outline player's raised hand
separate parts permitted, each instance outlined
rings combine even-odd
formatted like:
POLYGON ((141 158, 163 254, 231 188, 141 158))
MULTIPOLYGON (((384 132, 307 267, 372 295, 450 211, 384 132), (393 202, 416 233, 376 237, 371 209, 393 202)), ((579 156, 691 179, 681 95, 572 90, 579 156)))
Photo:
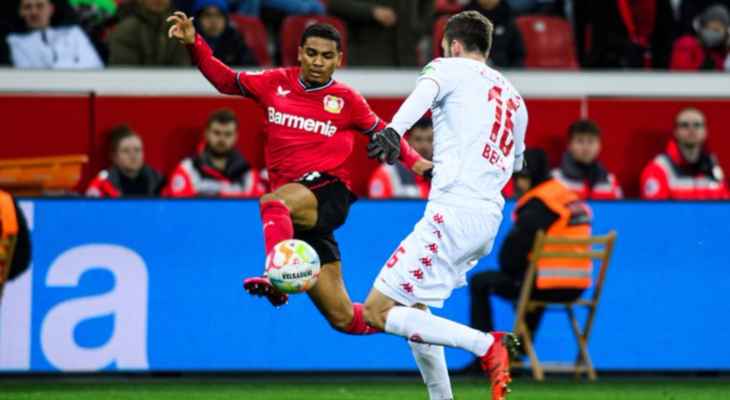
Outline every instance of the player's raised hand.
POLYGON ((196 31, 192 22, 194 18, 188 18, 186 14, 180 11, 176 11, 165 21, 173 23, 168 32, 168 36, 179 40, 183 45, 194 44, 195 40, 196 31))
POLYGON ((400 155, 400 136, 393 128, 387 127, 384 130, 376 132, 371 136, 368 146, 368 157, 372 158, 376 158, 383 162, 390 164, 396 163, 400 155))

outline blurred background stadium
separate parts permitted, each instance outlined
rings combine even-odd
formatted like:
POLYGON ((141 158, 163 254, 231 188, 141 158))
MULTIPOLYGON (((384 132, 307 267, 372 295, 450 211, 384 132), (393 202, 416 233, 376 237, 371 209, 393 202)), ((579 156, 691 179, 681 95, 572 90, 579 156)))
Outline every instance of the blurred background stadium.
MULTIPOLYGON (((439 46, 447 17, 463 9, 480 10, 496 24, 491 63, 506 74, 525 98, 530 117, 526 145, 546 151, 551 169, 592 205, 594 233, 619 233, 588 347, 600 382, 581 386, 549 374, 546 384, 534 384, 528 371, 520 375, 514 398, 730 399, 730 300, 730 255, 724 245, 730 234, 730 197, 722 167, 730 166, 730 31, 729 0, 6 0, 0 6, 0 189, 15 194, 32 236, 31 267, 5 284, 0 305, 0 398, 218 398, 272 399, 427 398, 408 348, 394 336, 352 337, 333 331, 305 296, 294 296, 286 307, 275 309, 241 291, 241 278, 260 271, 264 260, 257 196, 266 191, 264 111, 249 99, 220 96, 192 64, 184 48, 167 38, 166 16, 176 9, 196 16, 197 27, 222 61, 245 70, 296 65, 296 48, 303 28, 319 20, 335 25, 344 35, 345 64, 334 77, 361 91, 377 114, 388 121, 414 86, 421 67, 441 53, 439 46), (210 114, 227 107, 239 122, 237 148, 246 166, 213 179, 241 185, 212 191, 192 183, 184 159, 202 160, 210 114), (132 136, 138 138, 148 172, 142 185, 118 175, 120 143, 132 136), (576 121, 590 121, 601 145, 591 162, 577 162, 570 150, 576 121), (683 151, 682 132, 704 131, 694 158, 683 151), (682 120, 688 109, 695 121, 682 120)), ((350 162, 356 164, 353 189, 360 197, 337 236, 343 251, 345 277, 352 299, 363 300, 384 260, 422 214, 428 184, 403 178, 367 159, 363 135, 350 162)), ((567 320, 562 313, 547 313, 535 342, 540 358, 573 362, 578 351, 567 320)), ((486 387, 470 375, 471 356, 459 351, 446 351, 459 398, 486 397, 486 387)), ((507 187, 505 217, 494 251, 473 272, 496 269, 497 250, 510 228, 516 193, 507 187)), ((438 314, 469 324, 469 289, 458 290, 438 314)), ((497 298, 493 303, 496 328, 512 328, 512 303, 497 298)))

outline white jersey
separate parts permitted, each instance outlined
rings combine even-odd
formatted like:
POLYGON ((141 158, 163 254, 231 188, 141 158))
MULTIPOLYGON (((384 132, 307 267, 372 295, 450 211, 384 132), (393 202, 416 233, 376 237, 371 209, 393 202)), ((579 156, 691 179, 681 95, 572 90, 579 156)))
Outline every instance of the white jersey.
POLYGON ((424 68, 419 80, 431 79, 439 86, 438 94, 431 108, 434 127, 434 174, 429 200, 465 206, 477 206, 482 200, 495 203, 502 209, 504 202, 501 191, 512 175, 513 171, 521 169, 525 134, 528 119, 526 107, 523 100, 517 91, 502 74, 480 62, 466 58, 454 57, 435 59, 424 68))
POLYGON ((466 285, 466 273, 476 265, 477 261, 491 250, 501 222, 504 202, 501 191, 515 170, 521 169, 527 118, 526 106, 515 89, 501 74, 482 63, 467 58, 442 58, 435 60, 425 67, 415 90, 399 109, 389 126, 401 134, 425 111, 432 99, 431 107, 434 125, 434 175, 428 204, 424 215, 382 268, 373 286, 392 300, 405 305, 422 304, 440 308, 455 288, 466 285))

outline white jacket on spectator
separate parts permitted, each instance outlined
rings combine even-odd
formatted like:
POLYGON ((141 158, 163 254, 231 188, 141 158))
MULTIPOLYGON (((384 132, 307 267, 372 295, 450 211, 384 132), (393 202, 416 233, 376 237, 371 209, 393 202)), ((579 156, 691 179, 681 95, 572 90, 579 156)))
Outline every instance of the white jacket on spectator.
POLYGON ((103 64, 94 47, 84 32, 77 26, 66 26, 62 27, 55 27, 24 33, 15 33, 7 35, 7 42, 10 49, 13 65, 17 68, 103 68, 103 64))

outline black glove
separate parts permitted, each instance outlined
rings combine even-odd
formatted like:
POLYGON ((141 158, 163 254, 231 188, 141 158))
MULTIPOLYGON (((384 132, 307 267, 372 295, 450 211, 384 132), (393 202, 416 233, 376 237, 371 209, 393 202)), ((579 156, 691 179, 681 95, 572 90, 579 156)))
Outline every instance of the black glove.
POLYGON ((398 159, 400 155, 400 144, 401 136, 393 129, 388 127, 381 131, 376 132, 370 137, 370 141, 368 145, 368 158, 376 158, 383 162, 390 164, 394 164, 398 159))

